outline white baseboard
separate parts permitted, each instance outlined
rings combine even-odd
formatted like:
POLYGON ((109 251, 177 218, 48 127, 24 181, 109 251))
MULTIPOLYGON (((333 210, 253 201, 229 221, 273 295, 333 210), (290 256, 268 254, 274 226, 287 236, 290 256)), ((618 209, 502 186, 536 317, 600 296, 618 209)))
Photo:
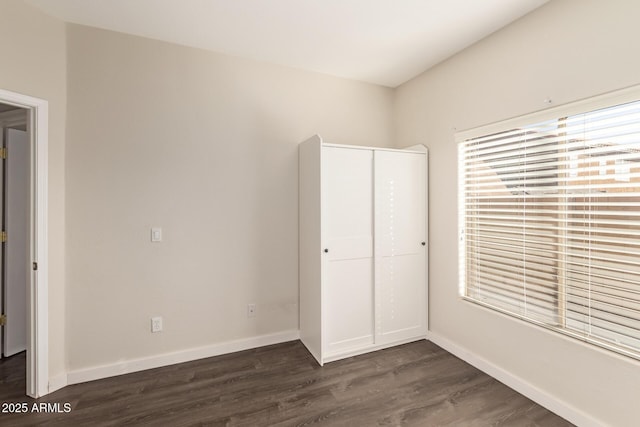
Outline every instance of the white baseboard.
POLYGON ((581 411, 548 393, 536 387, 522 379, 466 349, 433 332, 428 332, 427 339, 431 341, 449 352, 499 381, 554 413, 574 424, 583 427, 600 427, 606 424, 581 411))
POLYGON ((93 367, 68 372, 63 380, 60 376, 50 380, 50 392, 53 391, 52 386, 58 386, 57 390, 67 385, 75 384, 150 369, 221 355, 299 339, 299 330, 291 330, 278 333, 264 335, 225 342, 187 350, 125 361, 112 364, 93 367))

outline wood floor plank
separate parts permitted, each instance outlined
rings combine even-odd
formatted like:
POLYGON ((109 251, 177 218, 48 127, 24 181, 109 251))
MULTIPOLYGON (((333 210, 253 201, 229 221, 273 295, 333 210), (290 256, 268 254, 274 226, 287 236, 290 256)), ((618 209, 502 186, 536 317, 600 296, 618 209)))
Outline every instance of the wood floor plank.
POLYGON ((563 427, 571 424, 428 341, 420 341, 319 366, 298 340, 281 344, 70 386, 37 400, 25 397, 24 354, 0 361, 0 402, 53 403, 71 403, 70 413, 52 413, 0 414, 0 426, 180 426, 350 426, 526 426, 563 427))

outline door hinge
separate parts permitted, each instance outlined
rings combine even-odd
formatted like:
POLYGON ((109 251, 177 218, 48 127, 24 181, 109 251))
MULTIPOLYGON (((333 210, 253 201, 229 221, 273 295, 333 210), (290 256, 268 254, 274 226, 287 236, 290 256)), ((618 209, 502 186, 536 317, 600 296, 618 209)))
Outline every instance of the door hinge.
POLYGON ((2 159, 6 159, 7 157, 7 149, 6 147, 2 147, 1 149, 0 147, 0 158, 2 159))
POLYGON ((6 231, 2 231, 1 233, 0 231, 0 240, 3 244, 4 243, 7 241, 7 233, 6 231))
POLYGON ((32 265, 33 270, 36 271, 38 270, 38 264, 37 262, 33 262, 32 265))
POLYGON ((1 314, 3 315, 0 315, 0 326, 2 326, 6 325, 6 322, 7 318, 5 314, 1 314))

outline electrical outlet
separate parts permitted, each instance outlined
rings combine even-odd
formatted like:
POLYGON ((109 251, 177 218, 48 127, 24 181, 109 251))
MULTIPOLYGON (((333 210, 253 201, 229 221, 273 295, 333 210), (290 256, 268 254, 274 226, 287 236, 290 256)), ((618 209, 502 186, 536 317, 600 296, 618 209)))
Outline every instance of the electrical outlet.
POLYGON ((247 307, 247 317, 255 317, 256 315, 256 304, 248 304, 247 307))
POLYGON ((151 320, 151 333, 160 332, 163 330, 163 324, 162 317, 157 316, 159 317, 152 317, 151 320))

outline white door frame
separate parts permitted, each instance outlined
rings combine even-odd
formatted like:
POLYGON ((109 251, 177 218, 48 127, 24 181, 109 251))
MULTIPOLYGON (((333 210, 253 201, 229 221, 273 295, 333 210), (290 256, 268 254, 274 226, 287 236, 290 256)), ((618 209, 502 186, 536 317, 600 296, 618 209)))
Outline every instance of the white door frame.
POLYGON ((27 379, 26 394, 32 397, 40 397, 48 393, 48 256, 48 239, 47 235, 48 217, 48 101, 0 89, 0 102, 23 108, 28 110, 27 128, 29 132, 31 167, 31 200, 30 242, 31 260, 38 266, 32 270, 31 278, 27 292, 27 336, 26 369, 27 379))

